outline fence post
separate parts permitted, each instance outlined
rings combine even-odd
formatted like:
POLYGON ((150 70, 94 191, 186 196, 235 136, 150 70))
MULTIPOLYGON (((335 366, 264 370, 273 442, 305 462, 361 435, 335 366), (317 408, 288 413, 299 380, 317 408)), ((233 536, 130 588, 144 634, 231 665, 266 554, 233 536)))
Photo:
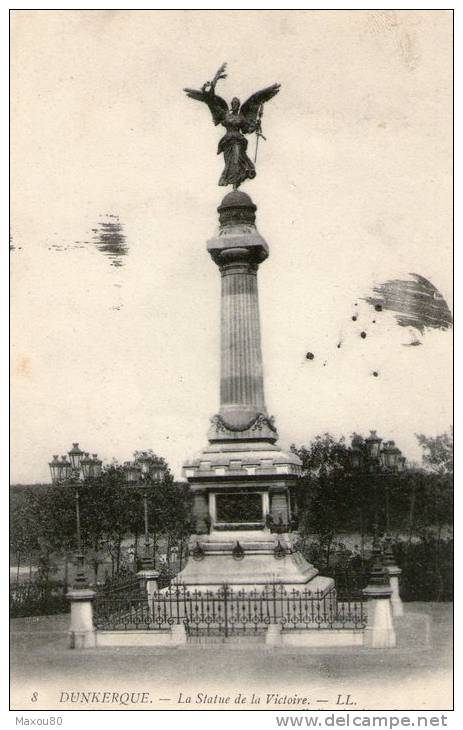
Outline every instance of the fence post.
POLYGON ((372 551, 373 563, 368 586, 362 591, 368 600, 368 619, 364 637, 364 646, 371 648, 393 648, 396 644, 396 638, 393 624, 390 598, 392 594, 388 572, 383 564, 381 551, 378 543, 375 539, 372 551))
POLYGON ((142 590, 146 590, 147 594, 148 600, 151 601, 153 594, 158 591, 158 585, 157 580, 159 576, 159 572, 155 570, 142 570, 137 572, 137 577, 140 582, 140 587, 142 590))
POLYGON ((389 575, 390 579, 390 583, 392 592, 391 599, 392 612, 394 617, 398 617, 403 616, 404 612, 402 600, 401 601, 399 590, 399 577, 403 571, 397 566, 388 566, 387 568, 389 575))
POLYGON ((399 577, 403 571, 397 566, 392 547, 392 538, 388 537, 386 540, 386 546, 384 554, 384 560, 386 569, 389 575, 392 592, 391 598, 392 612, 394 617, 402 616, 404 612, 402 602, 399 591, 399 577))
POLYGON ((228 593, 228 586, 225 582, 223 585, 223 589, 224 611, 224 633, 226 639, 228 635, 228 607, 227 603, 228 593))
POLYGON ((93 600, 95 597, 95 592, 89 589, 73 589, 68 592, 66 596, 70 601, 71 605, 71 620, 69 633, 70 649, 96 648, 96 634, 93 622, 93 600))

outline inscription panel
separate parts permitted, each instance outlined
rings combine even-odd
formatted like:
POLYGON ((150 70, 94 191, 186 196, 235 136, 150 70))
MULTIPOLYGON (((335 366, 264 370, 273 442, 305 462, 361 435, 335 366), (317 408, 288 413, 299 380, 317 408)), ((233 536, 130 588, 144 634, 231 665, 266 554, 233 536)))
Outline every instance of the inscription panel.
POLYGON ((215 498, 216 502, 216 521, 219 523, 254 523, 263 521, 263 513, 262 494, 258 493, 241 493, 221 494, 217 494, 215 498))

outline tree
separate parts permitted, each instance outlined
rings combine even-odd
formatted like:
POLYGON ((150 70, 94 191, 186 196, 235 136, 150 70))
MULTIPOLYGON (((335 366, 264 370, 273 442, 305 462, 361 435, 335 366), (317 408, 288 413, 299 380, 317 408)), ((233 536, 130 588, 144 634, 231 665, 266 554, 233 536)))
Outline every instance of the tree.
POLYGON ((351 507, 353 492, 348 466, 349 462, 348 451, 344 438, 337 439, 328 432, 315 438, 308 447, 303 446, 299 448, 292 446, 292 451, 298 455, 302 462, 302 476, 298 487, 299 523, 302 534, 308 535, 314 532, 318 537, 327 568, 330 564, 331 549, 335 535, 344 530, 348 519, 353 517, 351 507))
POLYGON ((52 559, 52 553, 56 550, 60 550, 63 542, 67 535, 66 505, 61 505, 58 492, 54 498, 52 494, 54 488, 49 485, 40 484, 23 487, 11 487, 10 527, 10 541, 18 566, 19 576, 19 563, 25 559, 29 560, 30 574, 31 576, 33 563, 37 566, 39 579, 46 581, 53 566, 52 559))
POLYGON ((17 570, 16 575, 16 581, 19 582, 20 567, 28 559, 31 567, 33 556, 38 550, 38 533, 36 521, 34 518, 34 511, 32 507, 31 494, 29 490, 12 491, 11 500, 9 530, 10 538, 10 548, 15 561, 17 570))
POLYGON ((73 495, 67 486, 57 485, 51 485, 44 493, 32 493, 32 508, 36 516, 36 529, 38 530, 40 547, 39 552, 39 577, 44 581, 48 580, 50 571, 53 567, 52 560, 53 553, 64 557, 65 565, 65 582, 68 583, 68 571, 69 555, 76 551, 76 532, 75 509, 73 495))
POLYGON ((453 460, 454 446, 453 427, 450 427, 449 431, 434 437, 429 437, 422 434, 416 434, 417 439, 424 451, 423 458, 424 464, 434 473, 441 475, 451 475, 453 478, 453 460))
POLYGON ((448 432, 440 434, 434 437, 428 437, 423 434, 417 434, 417 439, 423 449, 423 462, 427 469, 424 506, 428 513, 429 517, 423 521, 422 538, 433 545, 434 559, 434 571, 437 581, 437 591, 438 599, 445 591, 445 580, 442 564, 442 551, 445 546, 445 540, 442 542, 442 533, 445 526, 453 523, 453 428, 451 427, 448 432), (434 536, 430 529, 431 525, 434 529, 434 536))
MULTIPOLYGON (((158 538, 163 537, 166 541, 166 552, 168 565, 170 563, 170 549, 180 541, 182 550, 184 538, 190 533, 189 521, 190 517, 189 498, 189 489, 186 483, 174 481, 170 471, 167 467, 160 482, 154 481, 146 485, 148 507, 149 525, 150 531, 153 536, 153 556, 156 560, 156 549, 158 538)), ((142 515, 141 498, 140 494, 140 515, 142 515)))
POLYGON ((443 526, 452 523, 453 517, 453 427, 447 432, 433 437, 429 437, 422 434, 417 434, 417 439, 423 449, 423 462, 427 471, 425 481, 426 487, 424 495, 424 507, 428 513, 424 522, 436 526, 439 539, 443 526))
POLYGON ((80 499, 83 549, 91 554, 94 573, 94 579, 97 583, 99 566, 105 553, 110 555, 112 567, 112 574, 117 573, 120 566, 122 542, 130 527, 131 512, 126 513, 126 506, 130 493, 126 484, 124 468, 116 464, 112 464, 102 470, 100 477, 87 480, 80 488, 80 499))

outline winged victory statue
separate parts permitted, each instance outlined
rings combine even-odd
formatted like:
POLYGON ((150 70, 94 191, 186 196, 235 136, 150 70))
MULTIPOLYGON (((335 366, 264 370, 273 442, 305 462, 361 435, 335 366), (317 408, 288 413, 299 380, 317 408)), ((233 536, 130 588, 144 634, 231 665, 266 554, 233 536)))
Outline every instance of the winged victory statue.
POLYGON ((220 124, 225 127, 226 133, 219 141, 217 154, 223 153, 225 165, 218 184, 222 186, 232 185, 235 190, 247 179, 253 179, 256 175, 255 164, 246 153, 248 145, 248 141, 244 135, 256 132, 256 157, 259 138, 265 139, 261 126, 263 111, 263 104, 268 101, 278 93, 281 85, 276 83, 253 94, 242 105, 237 97, 232 98, 230 107, 226 101, 215 93, 216 83, 227 76, 225 72, 226 66, 224 62, 211 81, 207 81, 200 90, 185 88, 184 90, 189 97, 207 104, 211 112, 213 121, 216 126, 220 124))

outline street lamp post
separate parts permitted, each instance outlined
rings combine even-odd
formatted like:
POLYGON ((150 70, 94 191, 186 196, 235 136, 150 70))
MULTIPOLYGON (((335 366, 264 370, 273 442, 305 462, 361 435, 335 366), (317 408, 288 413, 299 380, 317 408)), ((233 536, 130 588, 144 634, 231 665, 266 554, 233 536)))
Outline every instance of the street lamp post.
MULTIPOLYGON (((392 548, 392 538, 390 534, 390 483, 391 475, 397 475, 405 469, 406 460, 393 441, 387 441, 382 446, 382 439, 377 436, 376 432, 372 431, 369 438, 364 440, 356 435, 352 440, 350 455, 351 465, 353 470, 359 473, 373 475, 374 481, 374 492, 373 557, 378 558, 379 551, 377 515, 378 511, 377 496, 377 487, 376 483, 378 478, 384 479, 385 506, 384 569, 389 577, 391 586, 391 605, 395 616, 402 615, 403 610, 399 592, 399 577, 402 571, 396 564, 392 548)), ((373 578, 369 583, 374 583, 373 578)))
MULTIPOLYGON (((365 440, 366 454, 365 465, 368 472, 371 475, 377 476, 380 470, 380 464, 381 460, 380 453, 382 439, 378 437, 376 431, 372 430, 369 437, 365 440)), ((376 538, 378 531, 378 506, 377 483, 376 478, 373 478, 374 498, 374 526, 373 524, 374 535, 376 538)))
POLYGON ((76 572, 74 580, 74 588, 86 588, 88 584, 85 566, 85 557, 82 549, 80 507, 80 495, 79 490, 82 482, 90 478, 98 477, 101 473, 102 461, 98 459, 97 454, 93 454, 90 459, 90 454, 81 450, 78 443, 73 443, 73 447, 68 453, 69 460, 63 455, 60 460, 57 454, 49 464, 53 484, 61 484, 74 487, 74 494, 76 525, 76 572))
POLYGON ((362 474, 373 477, 373 501, 374 515, 373 532, 376 537, 378 530, 378 514, 377 481, 380 477, 384 479, 385 505, 385 531, 388 535, 390 531, 390 476, 404 470, 406 460, 399 448, 397 448, 394 441, 386 441, 382 446, 382 439, 378 437, 376 431, 371 431, 369 437, 364 440, 357 435, 353 436, 350 452, 350 460, 353 471, 362 474))
POLYGON ((131 487, 141 490, 143 495, 144 533, 144 548, 141 563, 142 571, 153 571, 155 568, 154 557, 150 549, 149 530, 148 497, 148 490, 150 485, 160 482, 166 469, 164 461, 148 453, 143 453, 132 462, 126 462, 124 466, 126 481, 131 487))
POLYGON ((148 489, 150 485, 160 482, 166 470, 165 461, 156 457, 151 453, 143 452, 138 454, 133 462, 125 462, 124 467, 125 475, 128 485, 142 490, 143 498, 144 532, 144 549, 140 569, 137 574, 140 582, 140 588, 146 592, 150 610, 154 610, 152 599, 158 589, 157 579, 159 575, 155 568, 154 554, 150 551, 149 530, 148 495, 148 489))
POLYGON ((385 478, 385 499, 386 521, 386 534, 389 535, 390 531, 390 505, 389 501, 390 493, 390 474, 393 473, 395 474, 403 470, 405 463, 405 457, 402 456, 400 449, 397 448, 394 441, 387 441, 381 451, 381 457, 383 470, 382 474, 385 478))

